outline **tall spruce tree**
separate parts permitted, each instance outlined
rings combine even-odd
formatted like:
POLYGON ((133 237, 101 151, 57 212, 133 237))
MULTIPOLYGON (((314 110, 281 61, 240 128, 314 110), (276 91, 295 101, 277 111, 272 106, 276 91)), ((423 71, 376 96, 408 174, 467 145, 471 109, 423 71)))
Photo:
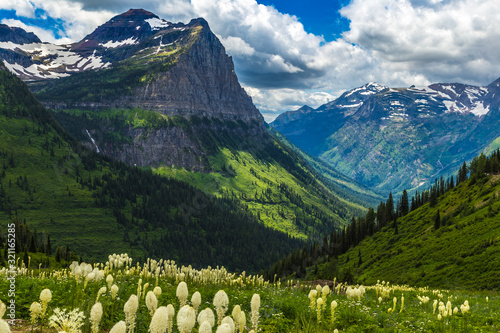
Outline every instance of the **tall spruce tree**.
POLYGON ((406 188, 403 192, 401 199, 401 216, 404 216, 408 214, 409 212, 409 203, 408 194, 406 190, 406 188))
POLYGON ((437 231, 441 225, 440 213, 439 208, 435 216, 434 221, 434 227, 437 231))
POLYGON ((391 192, 387 201, 386 202, 385 208, 386 216, 386 221, 392 221, 394 217, 394 203, 393 199, 392 192, 391 192))

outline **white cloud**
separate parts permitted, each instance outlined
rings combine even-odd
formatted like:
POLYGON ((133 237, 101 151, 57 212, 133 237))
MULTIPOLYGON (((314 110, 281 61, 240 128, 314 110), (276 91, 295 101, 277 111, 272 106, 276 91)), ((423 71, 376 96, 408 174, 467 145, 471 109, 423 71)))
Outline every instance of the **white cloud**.
POLYGON ((500 62, 498 56, 500 49, 500 14, 497 0, 463 0, 434 2, 427 5, 415 5, 409 0, 355 0, 340 12, 351 21, 350 30, 343 35, 345 40, 360 46, 372 53, 374 57, 382 61, 387 70, 409 71, 423 75, 428 79, 441 81, 453 79, 471 81, 484 84, 500 75, 500 62))
POLYGON ((10 10, 15 10, 16 14, 19 16, 25 17, 32 18, 35 16, 35 8, 32 3, 28 0, 2 0, 2 4, 0 6, 1 9, 10 10))
POLYGON ((263 113, 265 120, 269 122, 275 119, 281 112, 286 111, 295 110, 305 105, 315 108, 334 99, 335 96, 326 92, 322 92, 290 89, 289 88, 277 89, 260 89, 252 87, 244 86, 247 93, 251 96, 254 103, 263 113))

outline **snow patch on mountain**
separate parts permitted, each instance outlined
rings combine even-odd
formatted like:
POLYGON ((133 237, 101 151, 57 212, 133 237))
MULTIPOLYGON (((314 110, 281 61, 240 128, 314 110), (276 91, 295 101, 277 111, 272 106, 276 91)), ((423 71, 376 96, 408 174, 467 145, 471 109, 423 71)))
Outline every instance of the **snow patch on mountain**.
POLYGON ((477 103, 476 107, 471 110, 472 113, 477 116, 481 116, 486 114, 490 111, 489 106, 485 106, 483 102, 478 102, 480 103, 477 103))
POLYGON ((138 39, 133 37, 130 37, 130 38, 120 41, 109 41, 105 43, 100 43, 99 45, 104 47, 107 48, 115 48, 125 46, 138 44, 138 39))
POLYGON ((150 25, 150 26, 152 30, 159 30, 163 29, 168 28, 171 24, 165 20, 164 20, 157 18, 152 18, 144 20, 150 25))

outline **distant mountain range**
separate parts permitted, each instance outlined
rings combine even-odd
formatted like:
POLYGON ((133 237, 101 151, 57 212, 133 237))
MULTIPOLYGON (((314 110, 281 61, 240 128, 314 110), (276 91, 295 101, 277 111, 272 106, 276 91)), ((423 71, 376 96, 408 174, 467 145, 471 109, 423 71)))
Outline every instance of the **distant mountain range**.
POLYGON ((484 149, 494 149, 500 144, 496 140, 500 135, 500 79, 485 87, 479 87, 457 83, 451 84, 434 84, 425 87, 391 88, 374 83, 370 83, 342 94, 339 98, 315 109, 305 106, 298 110, 283 113, 271 125, 301 149, 326 161, 337 170, 362 183, 387 194, 391 191, 401 192, 405 189, 414 189, 433 182, 435 178, 455 172, 463 162, 471 159, 484 149))

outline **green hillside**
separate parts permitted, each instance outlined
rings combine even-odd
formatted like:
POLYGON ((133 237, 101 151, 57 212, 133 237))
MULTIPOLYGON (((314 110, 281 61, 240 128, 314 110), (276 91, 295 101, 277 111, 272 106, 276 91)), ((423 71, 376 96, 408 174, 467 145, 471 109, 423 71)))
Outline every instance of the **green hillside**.
POLYGON ((210 196, 183 182, 156 175, 151 172, 116 162, 83 148, 60 127, 49 112, 44 109, 32 95, 25 84, 5 70, 0 70, 0 220, 2 227, 15 219, 27 222, 40 239, 50 235, 53 249, 62 246, 69 245, 71 249, 89 260, 104 259, 112 248, 114 252, 129 252, 140 258, 166 256, 181 263, 188 263, 194 266, 223 264, 236 270, 255 270, 266 266, 294 248, 302 246, 303 242, 266 227, 242 205, 235 200, 210 196))
POLYGON ((393 283, 444 288, 497 289, 500 285, 500 174, 500 151, 496 150, 489 158, 482 154, 475 158, 468 167, 464 164, 455 179, 458 183, 455 187, 454 178, 437 180, 430 190, 415 195, 411 200, 403 195, 396 203, 391 196, 386 203, 381 203, 376 211, 372 210, 363 218, 355 219, 344 231, 324 237, 323 243, 297 251, 277 263, 265 273, 269 276, 275 274, 286 276, 292 274, 298 277, 337 279, 365 284, 373 284, 384 280, 393 283))
POLYGON ((238 201, 267 226, 305 240, 319 238, 321 234, 346 225, 352 218, 366 213, 367 206, 376 202, 380 197, 365 188, 357 187, 353 190, 347 187, 352 185, 347 178, 336 176, 337 184, 322 176, 293 148, 288 145, 279 138, 264 132, 258 132, 253 137, 251 133, 258 125, 229 120, 210 118, 167 116, 154 111, 139 109, 107 109, 98 111, 88 110, 58 110, 53 112, 55 117, 74 137, 91 145, 87 131, 92 132, 98 147, 111 147, 111 152, 135 149, 142 149, 141 142, 147 142, 148 137, 167 129, 171 132, 181 130, 190 141, 196 143, 200 151, 197 157, 204 170, 200 171, 162 163, 151 164, 150 169, 157 174, 187 182, 207 194, 238 201), (361 198, 355 199, 354 194, 360 194, 361 198))
POLYGON ((354 203, 366 207, 375 207, 384 197, 372 189, 348 177, 334 169, 330 165, 319 158, 310 155, 293 144, 282 134, 270 128, 270 132, 275 136, 287 146, 291 148, 310 165, 324 184, 330 189, 339 197, 350 203, 354 203))
POLYGON ((351 249, 344 255, 339 257, 338 265, 344 270, 350 270, 359 282, 368 283, 378 280, 382 280, 419 286, 429 285, 450 288, 495 289, 500 288, 500 201, 498 197, 500 190, 500 175, 475 177, 443 195, 433 208, 429 203, 398 220, 398 234, 389 226, 363 241, 356 247, 351 249), (435 224, 439 212, 440 227, 436 229, 435 224))

